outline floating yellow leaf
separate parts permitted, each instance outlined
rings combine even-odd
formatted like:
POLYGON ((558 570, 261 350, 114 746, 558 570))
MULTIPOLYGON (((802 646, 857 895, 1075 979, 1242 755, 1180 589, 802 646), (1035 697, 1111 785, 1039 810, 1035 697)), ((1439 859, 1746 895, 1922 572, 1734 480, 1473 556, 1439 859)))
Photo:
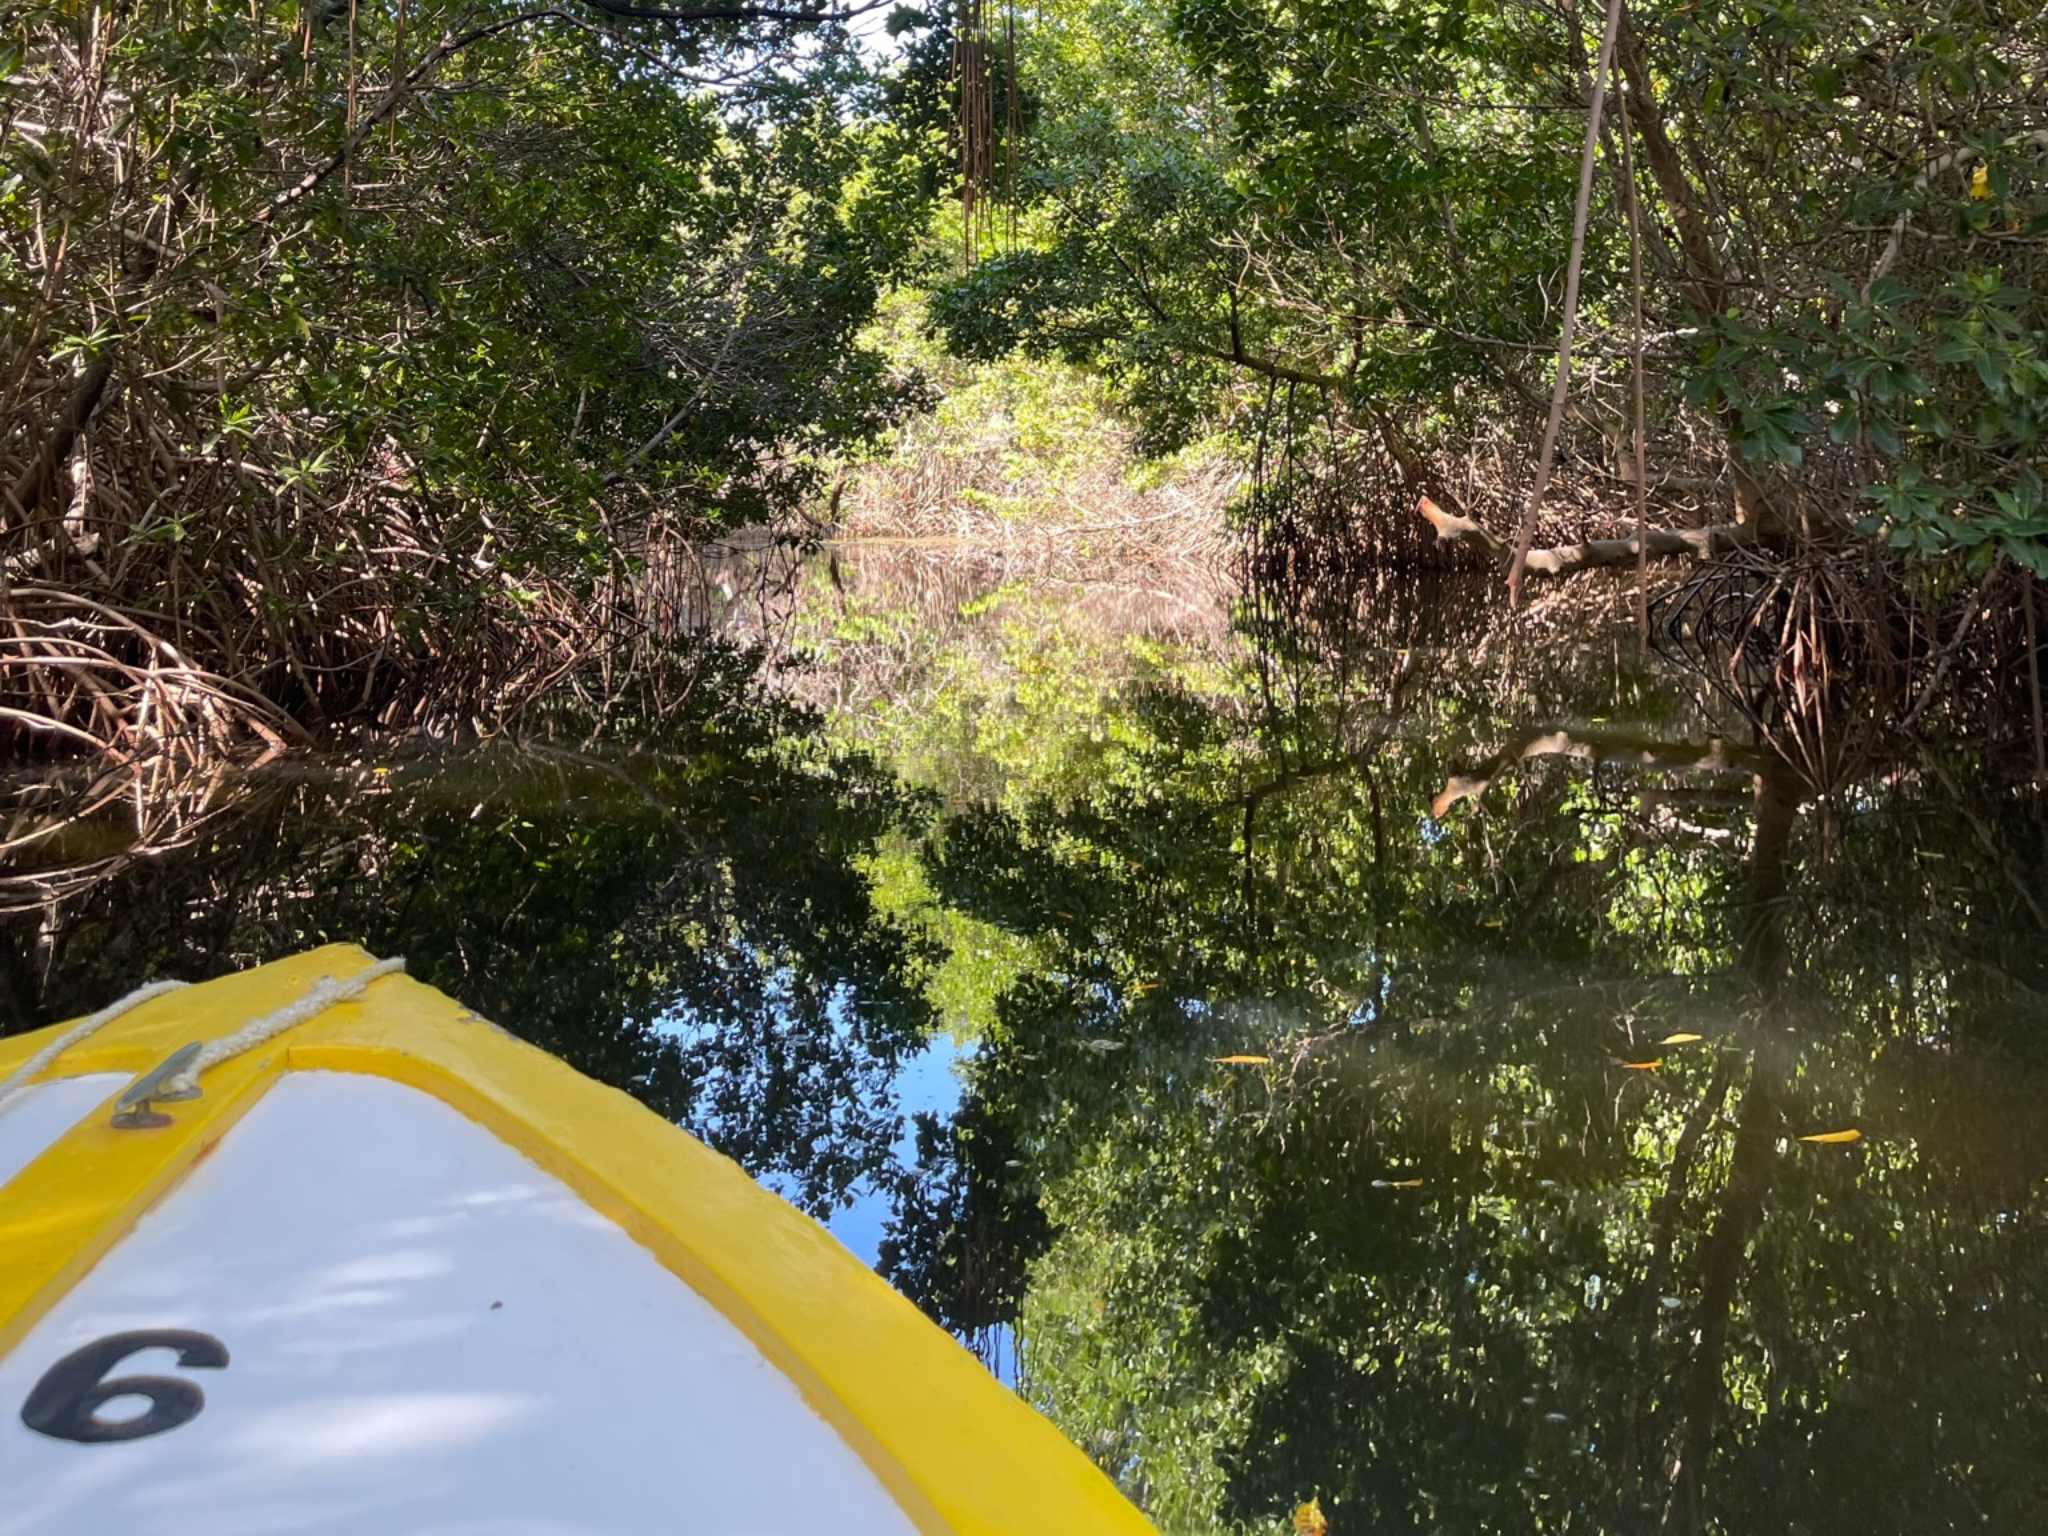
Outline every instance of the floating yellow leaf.
POLYGON ((1266 1055, 1248 1054, 1234 1054, 1211 1059, 1217 1064, 1236 1065, 1271 1065, 1272 1058, 1266 1055))
POLYGON ((1296 1507, 1293 1516, 1294 1529, 1298 1536, 1327 1536, 1328 1522, 1320 1507, 1319 1498, 1312 1498, 1296 1507))
POLYGON ((1410 1189, 1423 1187, 1425 1180, 1418 1178, 1395 1180, 1373 1179, 1372 1187, 1378 1189, 1410 1189))
POLYGON ((1974 169, 1971 182, 1970 195, 1977 200, 1987 198, 1990 194, 1988 166, 1980 164, 1974 169))
POLYGON ((1621 1064, 1628 1070, 1647 1071, 1658 1069, 1663 1063, 1662 1058, 1636 1062, 1625 1062, 1621 1064))
POLYGON ((1816 1144, 1843 1144, 1856 1142, 1861 1139, 1862 1134, 1859 1129, 1850 1128, 1841 1130, 1804 1136, 1799 1138, 1801 1142, 1816 1144))
POLYGON ((1661 1046, 1668 1046, 1695 1043, 1703 1039, 1703 1035, 1687 1032, 1678 1032, 1670 1035, 1657 1042, 1661 1046))

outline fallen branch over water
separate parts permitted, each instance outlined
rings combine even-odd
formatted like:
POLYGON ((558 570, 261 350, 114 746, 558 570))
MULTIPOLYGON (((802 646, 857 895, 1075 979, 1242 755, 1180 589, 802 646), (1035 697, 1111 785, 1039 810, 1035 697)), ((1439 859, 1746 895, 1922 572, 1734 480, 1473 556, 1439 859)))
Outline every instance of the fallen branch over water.
POLYGON ((1440 819, 1456 804, 1483 796, 1500 775, 1518 763, 1545 756, 1563 756, 1602 766, 1625 766, 1666 771, 1753 775, 1766 771, 1771 760, 1764 752, 1716 737, 1702 742, 1661 742, 1638 734, 1537 728, 1515 738, 1469 773, 1449 775, 1444 788, 1431 800, 1430 816, 1440 819))
MULTIPOLYGON (((1590 569, 1636 565, 1638 558, 1704 560, 1758 543, 1755 532, 1738 524, 1717 524, 1697 529, 1647 528, 1625 537, 1589 540, 1528 551, 1522 568, 1531 574, 1563 576, 1590 569)), ((1512 562, 1515 548, 1470 518, 1450 513, 1427 496, 1418 498, 1418 511, 1434 530, 1440 543, 1476 546, 1504 565, 1512 562)))

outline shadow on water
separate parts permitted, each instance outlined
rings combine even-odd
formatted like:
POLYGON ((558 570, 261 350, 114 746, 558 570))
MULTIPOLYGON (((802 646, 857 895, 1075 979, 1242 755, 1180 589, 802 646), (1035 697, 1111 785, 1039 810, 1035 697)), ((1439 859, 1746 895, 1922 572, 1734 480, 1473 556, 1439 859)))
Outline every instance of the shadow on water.
MULTIPOLYGON (((823 721, 738 682, 675 738, 626 750, 510 745, 268 764, 186 797, 130 793, 39 846, 0 952, 9 1028, 79 1013, 155 973, 199 977, 334 938, 362 942, 719 1143, 820 1210, 877 1178, 895 1192, 883 1272, 964 1337, 1013 1343, 1021 1386, 1173 1532, 1279 1532, 1314 1498, 1337 1536, 1368 1532, 1911 1533, 2048 1529, 2048 915, 2048 826, 2038 797, 1954 749, 1874 756, 1819 784, 1727 704, 1638 652, 1623 599, 1557 601, 1510 625, 1452 571, 1369 589, 1342 624, 1237 618, 1258 646, 1188 619, 1110 656, 924 570, 908 602, 999 616, 1009 648, 882 625, 857 570, 831 569, 802 693, 835 706, 823 721), (898 1179, 893 1073, 944 1025, 973 1036, 958 1113, 917 1120, 914 1175, 898 1179), (990 710, 1012 712, 1000 773, 976 764, 990 710)), ((51 816, 49 779, 14 786, 15 835, 51 816)))

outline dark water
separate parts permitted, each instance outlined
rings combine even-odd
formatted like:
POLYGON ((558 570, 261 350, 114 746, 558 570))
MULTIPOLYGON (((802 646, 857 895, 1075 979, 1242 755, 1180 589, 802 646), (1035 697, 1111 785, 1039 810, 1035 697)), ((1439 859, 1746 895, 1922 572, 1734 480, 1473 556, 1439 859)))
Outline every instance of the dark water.
POLYGON ((1335 1532, 2035 1533, 2048 1529, 2048 825, 2038 792, 1953 748, 1869 756, 1816 786, 1594 614, 1559 614, 1509 634, 1446 596, 1408 602, 1344 643, 1258 653, 1196 624, 1171 634, 1029 593, 983 593, 943 622, 858 585, 827 596, 805 635, 816 666, 784 684, 835 706, 814 716, 726 677, 690 726, 587 744, 428 746, 274 763, 120 797, 59 831, 52 775, 15 781, 14 853, 0 979, 10 1029, 80 1013, 155 973, 199 977, 335 939, 360 942, 709 1138, 816 1212, 856 1212, 890 1277, 966 1339, 1005 1347, 1008 1373, 1172 1532, 1280 1532, 1314 1498, 1335 1532))

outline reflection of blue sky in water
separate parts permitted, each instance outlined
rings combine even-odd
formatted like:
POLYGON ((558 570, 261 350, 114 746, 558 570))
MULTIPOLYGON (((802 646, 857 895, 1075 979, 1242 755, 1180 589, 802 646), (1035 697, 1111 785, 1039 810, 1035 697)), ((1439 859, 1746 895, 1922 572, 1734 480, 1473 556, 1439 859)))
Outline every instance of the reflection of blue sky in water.
MULTIPOLYGON (((894 1147, 897 1171, 908 1173, 915 1165, 914 1115, 927 1112, 947 1121, 959 1110, 963 1090, 961 1066, 975 1055, 976 1043, 941 1032, 922 1050, 904 1061, 894 1080, 897 1112, 902 1116, 903 1130, 894 1147)), ((878 1262, 880 1245, 895 1207, 889 1191, 868 1178, 857 1184, 852 1204, 831 1213, 824 1225, 840 1242, 871 1268, 878 1262)), ((1013 1388, 1017 1385, 1017 1363, 1014 1334, 1006 1324, 995 1328, 986 1362, 997 1378, 1013 1388)), ((772 1177, 760 1181, 774 1189, 782 1182, 772 1177)))
MULTIPOLYGON (((951 1117, 960 1104, 962 1085, 955 1065, 973 1055, 974 1047, 941 1033, 923 1050, 905 1061, 895 1079, 897 1108, 903 1119, 903 1132, 895 1147, 897 1163, 906 1172, 914 1165, 915 1145, 911 1117, 918 1112, 933 1112, 943 1120, 951 1117)), ((893 1203, 887 1191, 875 1188, 873 1180, 862 1180, 851 1206, 833 1213, 826 1224, 833 1234, 865 1263, 874 1266, 893 1203)))
MULTIPOLYGON (((942 1030, 921 1050, 904 1059, 891 1080, 894 1113, 900 1116, 900 1130, 893 1147, 894 1165, 883 1178, 864 1177, 855 1184, 850 1204, 834 1209, 825 1219, 826 1229, 867 1266, 874 1267, 895 1206, 889 1185, 893 1177, 914 1172, 916 1151, 914 1115, 931 1112, 944 1122, 958 1111, 962 1096, 961 1065, 974 1056, 977 1042, 961 1040, 942 1030)), ((1016 1353, 1010 1328, 998 1327, 987 1364, 1004 1383, 1016 1386, 1016 1353)), ((789 1199, 796 1191, 792 1181, 782 1174, 754 1172, 758 1182, 789 1199)), ((687 1038, 691 1027, 681 1016, 673 1016, 660 1024, 665 1031, 687 1038)), ((844 1008, 836 1002, 830 1013, 836 1028, 844 1028, 844 1008)), ((713 1127, 702 1123, 692 1128, 702 1135, 713 1127)))
MULTIPOLYGON (((889 1174, 908 1173, 915 1167, 915 1136, 912 1117, 921 1112, 935 1113, 942 1121, 950 1118, 960 1105, 961 1083, 955 1067, 974 1054, 974 1042, 962 1042, 942 1031, 920 1050, 904 1059, 890 1080, 894 1103, 886 1107, 901 1119, 900 1130, 893 1147, 894 1165, 889 1174)), ((854 1184, 852 1204, 834 1210, 825 1221, 828 1230, 867 1265, 874 1266, 893 1205, 887 1180, 868 1176, 854 1184)), ((656 1022, 656 1030, 688 1042, 702 1027, 688 1014, 679 1010, 656 1022)), ((794 1202, 795 1182, 777 1172, 749 1169, 759 1182, 794 1202)), ((833 998, 827 1012, 835 1031, 846 1034, 846 998, 842 995, 833 998)), ((714 1115, 685 1122, 685 1128, 709 1140, 715 1137, 718 1123, 714 1115)))

